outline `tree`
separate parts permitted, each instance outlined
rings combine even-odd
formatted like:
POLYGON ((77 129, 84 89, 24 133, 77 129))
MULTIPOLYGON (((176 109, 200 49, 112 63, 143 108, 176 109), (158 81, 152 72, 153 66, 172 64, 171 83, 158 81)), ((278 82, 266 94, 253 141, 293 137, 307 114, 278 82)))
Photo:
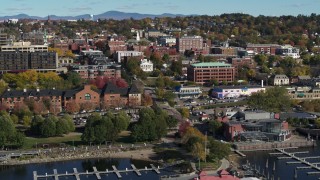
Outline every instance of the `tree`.
POLYGON ((79 87, 81 86, 83 81, 78 73, 74 72, 68 72, 67 75, 67 82, 69 82, 72 86, 73 87, 79 87))
POLYGON ((208 139, 208 144, 207 148, 209 149, 209 153, 207 157, 209 161, 213 161, 220 160, 220 159, 228 157, 231 152, 230 147, 230 145, 225 143, 221 143, 221 142, 214 139, 210 137, 208 139))
POLYGON ((31 117, 29 116, 24 116, 23 119, 23 125, 26 127, 30 126, 31 122, 31 117))
POLYGON ((44 122, 44 118, 42 116, 38 115, 34 116, 34 117, 31 122, 31 126, 30 130, 32 134, 37 135, 41 135, 41 131, 40 128, 43 122, 44 122))
POLYGON ((199 158, 201 160, 205 160, 206 156, 205 152, 204 145, 199 142, 196 142, 196 143, 192 145, 192 147, 191 154, 195 157, 199 158))
POLYGON ((288 110, 290 106, 290 98, 286 89, 282 87, 275 87, 271 88, 268 88, 265 92, 261 91, 253 94, 249 97, 248 102, 248 103, 251 107, 271 112, 279 112, 288 110))
POLYGON ((16 131, 15 127, 11 119, 10 115, 6 112, 1 112, 0 117, 0 145, 3 149, 6 146, 10 145, 11 146, 21 147, 23 145, 24 141, 24 135, 16 131))
POLYGON ((152 98, 150 94, 144 93, 142 96, 142 105, 145 106, 150 106, 154 103, 153 102, 152 98))
POLYGON ((190 110, 186 108, 183 108, 179 109, 179 111, 180 112, 182 117, 188 119, 190 115, 189 111, 190 110))
POLYGON ((62 117, 60 118, 63 119, 65 122, 66 120, 67 130, 68 133, 71 132, 75 131, 75 126, 73 120, 73 119, 70 115, 66 114, 62 117))
POLYGON ((167 124, 169 128, 173 128, 177 127, 178 121, 175 117, 170 115, 170 117, 169 115, 167 119, 166 117, 166 124, 167 124))
POLYGON ((71 113, 79 112, 80 111, 80 107, 79 104, 78 104, 73 100, 67 103, 65 108, 66 110, 66 112, 71 113))
POLYGON ((166 134, 166 132, 167 126, 165 118, 168 116, 162 110, 156 109, 156 113, 153 109, 149 108, 144 108, 139 111, 139 120, 132 128, 132 133, 131 135, 135 142, 136 141, 149 141, 158 140, 166 134))
POLYGON ((266 55, 262 54, 258 54, 260 55, 256 55, 254 58, 255 62, 257 62, 257 64, 261 66, 266 64, 267 60, 268 59, 266 55))
POLYGON ((56 123, 54 123, 58 120, 54 117, 52 116, 48 116, 50 117, 46 118, 40 126, 40 135, 44 137, 51 137, 56 135, 56 123))
POLYGON ((220 134, 222 131, 222 123, 218 121, 214 120, 210 121, 209 120, 208 126, 209 132, 213 134, 220 134))
POLYGON ((182 66, 183 68, 182 64, 182 60, 177 60, 179 61, 173 61, 171 64, 170 68, 173 73, 174 71, 174 74, 178 75, 182 75, 182 66))
POLYGON ((55 123, 56 125, 56 129, 55 136, 60 136, 64 134, 67 134, 69 131, 68 126, 69 126, 66 119, 61 118, 55 123))
POLYGON ((112 119, 112 120, 114 127, 117 131, 119 134, 122 131, 127 129, 130 123, 130 118, 125 111, 121 111, 113 118, 112 119))

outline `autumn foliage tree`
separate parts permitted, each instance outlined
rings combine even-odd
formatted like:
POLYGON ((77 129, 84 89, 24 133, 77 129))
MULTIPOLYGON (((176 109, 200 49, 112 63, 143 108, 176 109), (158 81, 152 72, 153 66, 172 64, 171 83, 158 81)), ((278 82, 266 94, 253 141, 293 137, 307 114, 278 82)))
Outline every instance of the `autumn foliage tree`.
POLYGON ((153 102, 152 98, 150 94, 144 93, 142 97, 142 105, 145 106, 150 106, 154 103, 153 102))
POLYGON ((116 85, 118 87, 123 88, 127 88, 128 86, 127 82, 123 79, 122 78, 118 78, 103 76, 99 76, 95 79, 90 81, 91 84, 96 86, 98 89, 102 89, 107 83, 112 83, 116 85))
POLYGON ((67 103, 65 108, 66 112, 71 113, 79 112, 80 108, 80 106, 73 100, 67 103))

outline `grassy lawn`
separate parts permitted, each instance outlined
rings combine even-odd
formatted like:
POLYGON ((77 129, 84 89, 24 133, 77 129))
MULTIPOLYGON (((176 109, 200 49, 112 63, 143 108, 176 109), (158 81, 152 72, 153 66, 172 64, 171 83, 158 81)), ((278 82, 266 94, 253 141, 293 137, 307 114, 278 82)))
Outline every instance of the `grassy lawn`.
POLYGON ((116 140, 116 144, 132 144, 132 138, 130 137, 131 133, 130 131, 122 131, 119 135, 118 139, 116 140))
POLYGON ((42 147, 43 144, 50 144, 50 145, 54 144, 58 145, 61 143, 67 144, 70 145, 77 145, 81 144, 81 133, 71 133, 67 135, 65 135, 62 137, 56 137, 42 138, 26 137, 24 147, 23 145, 23 149, 30 149, 38 147, 42 147))

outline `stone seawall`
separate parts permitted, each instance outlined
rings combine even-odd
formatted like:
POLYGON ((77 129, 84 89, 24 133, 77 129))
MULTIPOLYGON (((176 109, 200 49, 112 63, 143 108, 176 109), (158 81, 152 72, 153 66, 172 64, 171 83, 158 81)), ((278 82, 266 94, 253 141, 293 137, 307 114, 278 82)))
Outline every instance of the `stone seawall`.
POLYGON ((285 142, 255 142, 249 143, 251 142, 245 143, 244 142, 234 143, 233 145, 236 150, 243 151, 247 151, 266 150, 272 150, 278 148, 285 148, 304 147, 313 147, 317 145, 316 142, 317 141, 309 141, 305 140, 307 141, 303 141, 285 142))

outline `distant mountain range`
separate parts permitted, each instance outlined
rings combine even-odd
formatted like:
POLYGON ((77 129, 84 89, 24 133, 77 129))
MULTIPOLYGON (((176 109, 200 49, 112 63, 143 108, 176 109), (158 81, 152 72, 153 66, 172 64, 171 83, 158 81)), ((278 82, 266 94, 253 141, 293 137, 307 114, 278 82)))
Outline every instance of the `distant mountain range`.
MULTIPOLYGON (((93 15, 93 19, 95 20, 100 19, 112 19, 119 20, 132 18, 135 19, 141 19, 149 17, 149 18, 162 17, 170 17, 185 16, 187 15, 165 13, 160 15, 150 14, 131 13, 127 13, 118 11, 108 11, 106 12, 101 14, 93 15)), ((89 14, 82 14, 84 15, 72 16, 63 16, 49 15, 51 20, 72 20, 87 19, 91 19, 91 15, 89 14)), ((7 16, 0 16, 0 20, 15 19, 33 19, 44 20, 48 19, 48 17, 30 16, 26 14, 17 14, 19 15, 7 16)))

